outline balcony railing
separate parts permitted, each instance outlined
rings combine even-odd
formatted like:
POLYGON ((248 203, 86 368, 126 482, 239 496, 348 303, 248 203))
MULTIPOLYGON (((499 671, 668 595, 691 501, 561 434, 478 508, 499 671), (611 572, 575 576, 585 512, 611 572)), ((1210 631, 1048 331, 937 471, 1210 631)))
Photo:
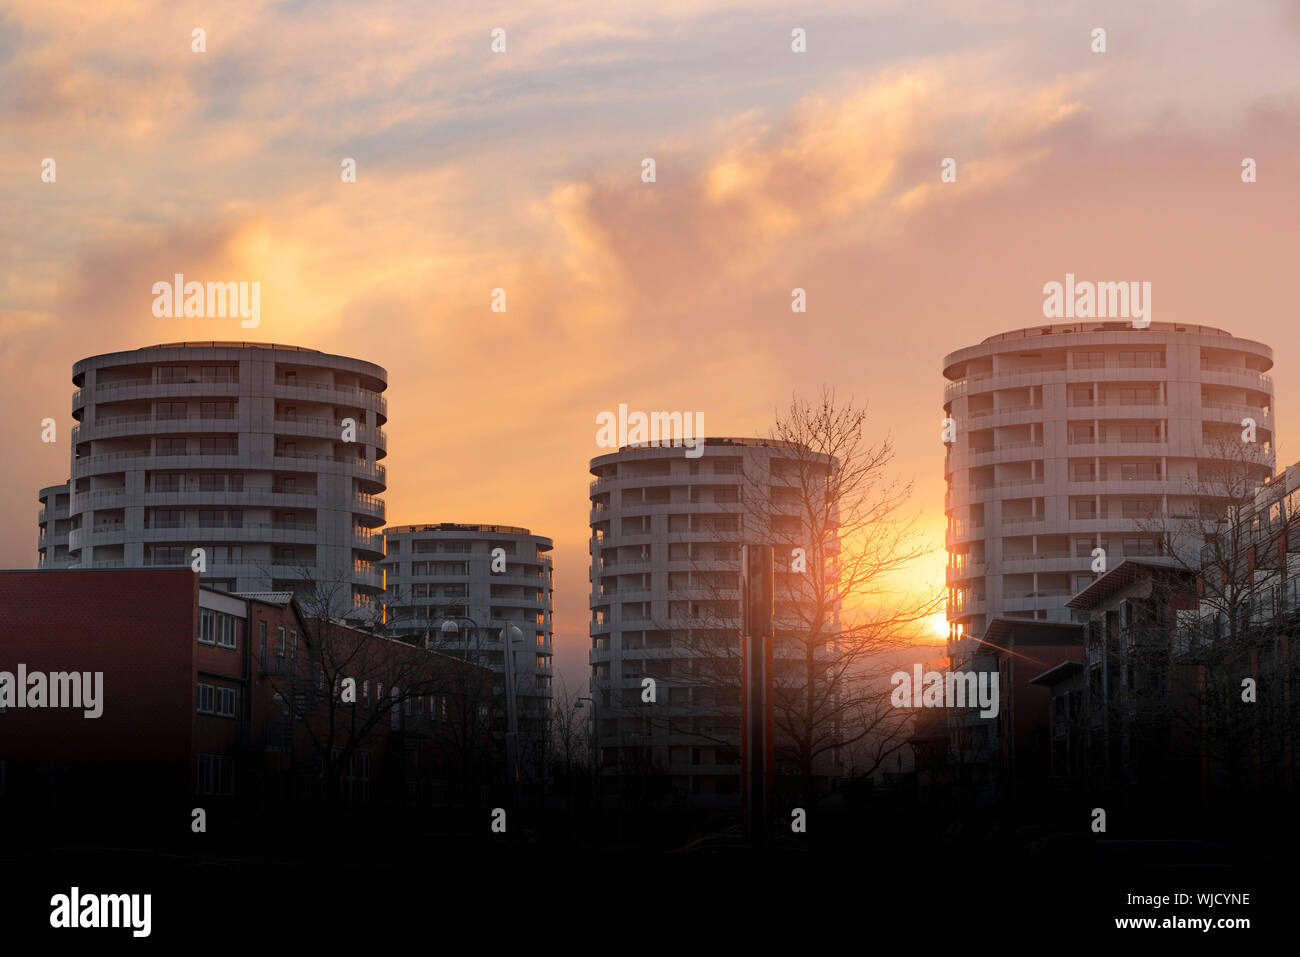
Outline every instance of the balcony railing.
POLYGON ((380 393, 357 386, 328 383, 305 381, 277 377, 273 383, 278 387, 304 389, 331 392, 351 396, 355 396, 363 400, 373 402, 386 415, 387 407, 386 398, 380 393))

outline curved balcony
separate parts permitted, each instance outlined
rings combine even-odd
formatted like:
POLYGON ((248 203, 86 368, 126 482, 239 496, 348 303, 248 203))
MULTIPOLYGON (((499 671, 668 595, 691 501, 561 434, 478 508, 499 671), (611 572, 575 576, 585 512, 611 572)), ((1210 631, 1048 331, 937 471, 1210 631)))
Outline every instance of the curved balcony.
POLYGON ((289 470, 320 470, 322 466, 331 473, 344 472, 367 482, 380 486, 381 490, 386 486, 386 468, 382 464, 346 457, 312 453, 277 450, 273 456, 278 468, 289 470), (305 469, 297 468, 299 463, 308 463, 311 468, 305 469))
POLYGON ((306 509, 318 508, 317 489, 294 489, 263 486, 246 486, 240 490, 222 490, 191 487, 175 491, 159 490, 148 490, 143 493, 143 502, 149 507, 186 506, 232 506, 265 505, 275 507, 306 509))
POLYGON ((987 614, 987 599, 971 599, 964 602, 956 602, 950 601, 946 603, 946 614, 949 619, 965 618, 974 616, 987 614))
MULTIPOLYGON (((655 563, 647 559, 632 561, 608 561, 602 566, 594 570, 597 575, 606 576, 616 574, 623 574, 652 571, 655 563)), ((670 569, 676 565, 684 566, 681 570, 689 570, 697 563, 688 560, 680 562, 669 562, 670 569)))
POLYGON ((381 568, 376 565, 354 563, 349 576, 353 584, 377 588, 383 588, 383 576, 381 568))
POLYGON ((1068 589, 1040 589, 1035 591, 1022 591, 1003 593, 1003 611, 1027 611, 1060 609, 1065 601, 1075 593, 1068 589))
POLYGON ((384 551, 383 537, 381 533, 359 534, 354 531, 351 536, 352 548, 372 553, 383 557, 384 551))
POLYGON ((534 613, 539 610, 544 610, 545 596, 539 599, 530 597, 518 596, 491 596, 489 602, 492 607, 524 609, 534 613))
POLYGON ((996 464, 1006 464, 1043 458, 1044 443, 1040 440, 1031 442, 1002 443, 991 449, 964 450, 950 451, 945 457, 945 475, 949 475, 958 470, 996 464))
POLYGON ((954 523, 953 527, 947 530, 945 534, 945 545, 950 546, 966 542, 984 540, 986 527, 984 523, 974 524, 967 522, 954 523))
POLYGON ((81 492, 71 492, 69 513, 79 513, 88 509, 111 507, 122 507, 126 497, 125 487, 81 492))
MULTIPOLYGON (((341 421, 320 417, 307 417, 283 418, 278 416, 274 419, 275 435, 280 436, 289 436, 331 439, 337 441, 341 441, 342 429, 341 421)), ((367 426, 359 423, 356 427, 356 444, 375 446, 377 455, 386 455, 387 435, 382 428, 367 426)))
POLYGON ((375 496, 364 493, 358 493, 353 496, 352 507, 355 514, 374 520, 378 525, 382 525, 386 519, 386 505, 384 500, 375 496))
POLYGON ((1273 427, 1273 411, 1249 405, 1227 404, 1202 404, 1201 409, 1201 416, 1203 421, 1229 424, 1240 427, 1242 418, 1249 417, 1255 420, 1257 426, 1271 431, 1273 427))
POLYGON ((951 565, 945 567, 945 584, 950 585, 963 581, 982 578, 987 574, 987 562, 973 562, 959 568, 951 565))
POLYGON ((89 440, 131 436, 170 435, 181 433, 221 433, 231 434, 239 432, 237 416, 222 417, 196 415, 169 417, 159 417, 148 414, 139 415, 113 416, 80 423, 72 428, 72 445, 89 440))
POLYGON ((1201 365, 1200 380, 1206 384, 1221 384, 1254 389, 1271 394, 1273 393, 1273 380, 1269 374, 1241 367, 1210 363, 1201 365))
POLYGON ((238 454, 203 454, 196 451, 182 455, 156 454, 149 450, 129 450, 120 452, 102 453, 79 456, 72 461, 72 474, 74 478, 97 474, 110 474, 129 470, 173 470, 228 471, 247 467, 247 462, 238 454))
POLYGON ((120 402, 141 399, 180 399, 209 397, 226 398, 238 398, 242 384, 237 380, 194 380, 166 382, 149 379, 127 379, 96 384, 92 392, 86 388, 76 390, 73 395, 73 415, 81 419, 77 412, 85 409, 87 400, 120 402))
POLYGON ((339 402, 360 406, 376 412, 385 422, 387 419, 387 401, 383 394, 357 386, 341 385, 326 383, 290 380, 277 377, 274 382, 275 393, 278 398, 297 399, 304 401, 339 402))
POLYGON ((1155 402, 1145 403, 1131 403, 1107 402, 1093 405, 1071 405, 1067 407, 1066 418, 1068 422, 1087 422, 1095 420, 1128 419, 1149 420, 1166 419, 1170 410, 1168 404, 1155 402))
POLYGON ((1170 455, 1168 441, 1159 441, 1127 442, 1118 440, 1103 439, 1092 441, 1079 441, 1066 443, 1065 457, 1161 457, 1170 455))
POLYGON ((319 537, 317 525, 304 523, 262 523, 248 522, 240 524, 201 524, 197 522, 153 525, 141 531, 142 540, 151 543, 181 540, 198 544, 236 543, 253 545, 263 543, 316 545, 319 537))

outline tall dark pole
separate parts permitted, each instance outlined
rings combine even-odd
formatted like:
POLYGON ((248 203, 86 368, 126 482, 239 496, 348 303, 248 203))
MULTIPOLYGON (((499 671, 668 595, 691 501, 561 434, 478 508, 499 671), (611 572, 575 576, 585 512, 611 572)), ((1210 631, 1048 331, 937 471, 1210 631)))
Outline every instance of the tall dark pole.
POLYGON ((752 846, 760 848, 767 846, 771 832, 772 776, 774 750, 772 686, 773 666, 774 553, 771 545, 745 545, 742 549, 743 656, 742 669, 742 795, 744 802, 746 835, 752 846))

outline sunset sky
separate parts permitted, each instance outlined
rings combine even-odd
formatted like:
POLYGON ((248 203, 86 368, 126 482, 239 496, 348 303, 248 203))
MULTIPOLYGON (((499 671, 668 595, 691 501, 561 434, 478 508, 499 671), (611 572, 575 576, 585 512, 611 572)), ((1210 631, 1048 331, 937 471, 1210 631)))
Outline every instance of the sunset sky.
POLYGON ((34 565, 38 488, 67 479, 72 362, 87 355, 185 339, 275 341, 361 357, 389 369, 389 521, 521 524, 556 540, 557 668, 570 684, 586 684, 588 485, 597 414, 618 408, 701 411, 708 435, 766 434, 777 406, 827 384, 870 405, 873 437, 891 433, 935 549, 915 583, 942 587, 941 356, 997 332, 1042 323, 1042 284, 1065 277, 1152 282, 1152 320, 1210 324, 1274 346, 1281 465, 1298 457, 1297 235, 1300 231, 1300 6, 1266 0, 1183 3, 815 2, 624 0, 618 3, 221 2, 0 2, 0 377, 4 391, 3 567, 34 565), (155 319, 150 287, 180 271, 189 279, 261 282, 261 326, 242 330, 237 319, 155 319), (59 442, 41 443, 40 421, 57 419, 59 442), (940 183, 942 158, 957 159, 957 183, 940 183), (807 290, 808 313, 791 314, 792 288, 807 290), (1241 182, 1242 157, 1258 161, 1258 183, 1241 182), (342 158, 357 160, 357 183, 340 182, 342 158), (1107 53, 1091 52, 1092 28, 1107 30, 1107 53), (206 29, 207 53, 190 52, 193 28, 206 29), (489 310, 495 287, 507 290, 507 313, 489 310), (491 52, 492 28, 506 29, 507 52, 491 52), (57 182, 41 182, 43 158, 57 160, 57 182), (806 30, 807 53, 791 52, 792 29, 806 30), (644 157, 656 159, 657 182, 641 182, 644 157))

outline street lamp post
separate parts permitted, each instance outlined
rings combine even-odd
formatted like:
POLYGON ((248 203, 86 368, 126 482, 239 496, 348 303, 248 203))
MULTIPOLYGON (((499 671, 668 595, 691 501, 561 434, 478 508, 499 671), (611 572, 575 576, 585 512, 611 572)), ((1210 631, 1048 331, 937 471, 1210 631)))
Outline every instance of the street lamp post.
MULTIPOLYGON (((506 771, 512 810, 518 806, 517 737, 517 713, 514 665, 514 644, 523 640, 522 630, 510 622, 501 622, 500 634, 503 645, 503 679, 505 686, 507 729, 504 737, 506 760, 506 771)), ((442 623, 441 630, 444 635, 456 635, 461 631, 458 622, 467 622, 477 635, 482 630, 477 622, 469 616, 450 616, 442 623)))

